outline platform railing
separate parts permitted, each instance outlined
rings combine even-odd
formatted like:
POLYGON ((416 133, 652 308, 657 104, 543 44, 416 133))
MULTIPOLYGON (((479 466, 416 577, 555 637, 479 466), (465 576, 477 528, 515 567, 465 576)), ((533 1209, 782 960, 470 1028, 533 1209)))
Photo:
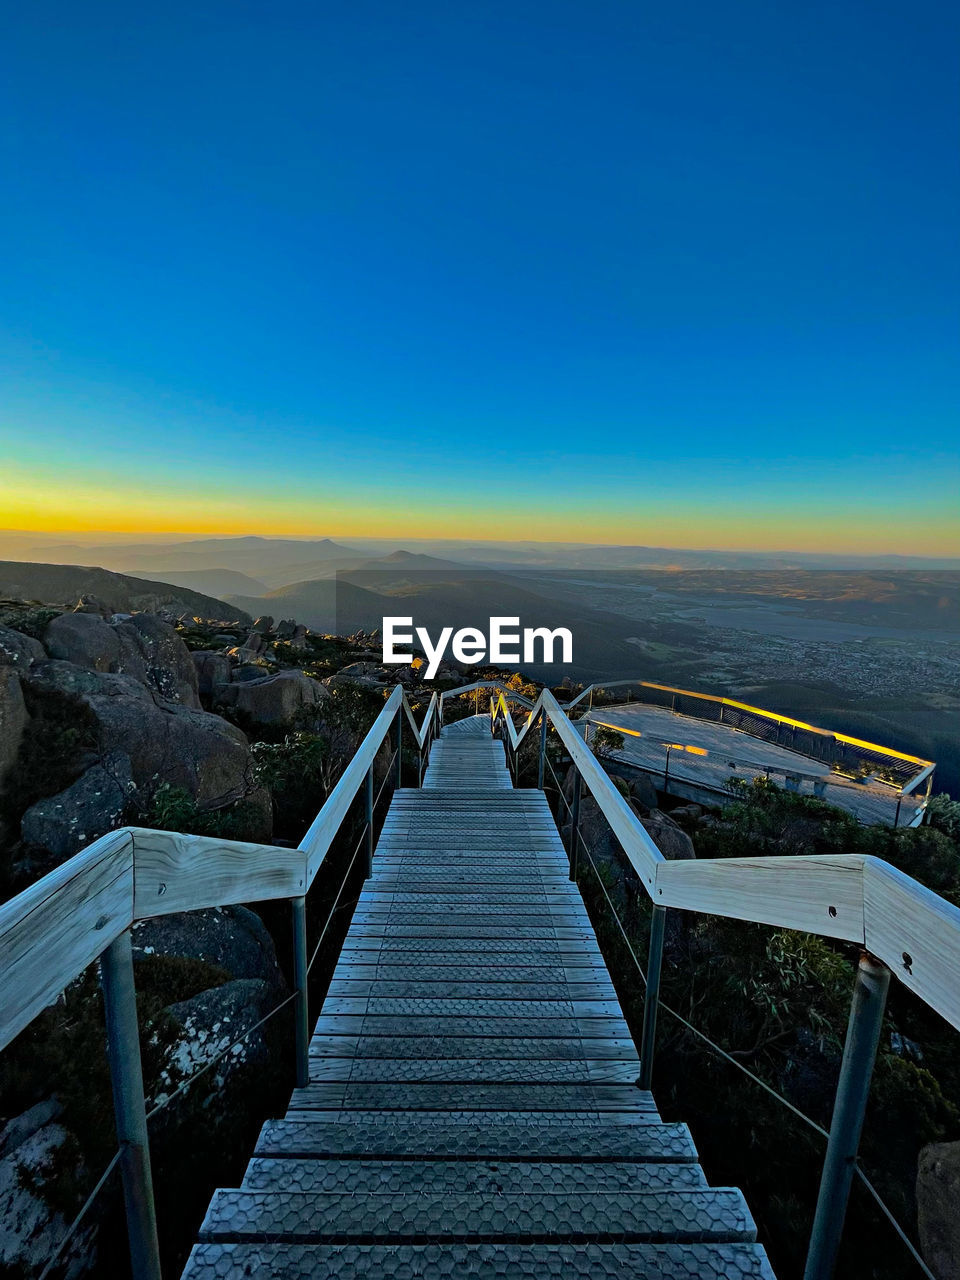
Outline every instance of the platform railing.
POLYGON ((114 1158, 122 1173, 133 1280, 160 1280, 160 1259, 152 1183, 130 932, 135 922, 163 915, 243 903, 289 899, 293 912, 294 990, 272 1013, 293 1002, 295 1015, 295 1065, 297 1085, 306 1085, 309 1074, 308 962, 305 899, 357 796, 364 790, 364 820, 359 849, 365 849, 365 874, 370 875, 374 840, 374 765, 380 750, 392 735, 395 785, 400 786, 404 725, 418 756, 418 785, 440 724, 440 699, 434 692, 419 726, 402 687, 396 686, 296 849, 133 827, 111 831, 0 907, 0 972, 3 976, 3 1000, 0 1006, 0 1051, 93 962, 99 960, 119 1153, 114 1158))
POLYGON ((803 721, 729 698, 638 679, 591 683, 563 707, 568 714, 593 711, 598 696, 620 689, 639 691, 637 701, 643 704, 672 711, 685 717, 723 724, 760 740, 778 745, 796 754, 827 764, 830 768, 848 776, 861 777, 875 771, 878 779, 893 790, 898 798, 893 826, 900 826, 902 804, 914 802, 915 812, 908 825, 913 825, 923 813, 932 793, 935 762, 836 731, 821 728, 803 721))
POLYGON ((618 841, 627 860, 650 899, 654 913, 650 935, 639 1084, 649 1088, 652 1076, 665 912, 670 907, 800 931, 857 944, 861 950, 804 1280, 828 1280, 833 1274, 849 1197, 891 974, 956 1028, 960 1030, 960 909, 881 859, 856 854, 666 860, 553 695, 544 689, 518 731, 502 692, 490 700, 491 730, 503 739, 512 774, 519 777, 519 750, 538 728, 538 786, 543 786, 548 726, 555 732, 574 769, 572 802, 568 805, 571 877, 575 879, 581 790, 585 785, 618 841))

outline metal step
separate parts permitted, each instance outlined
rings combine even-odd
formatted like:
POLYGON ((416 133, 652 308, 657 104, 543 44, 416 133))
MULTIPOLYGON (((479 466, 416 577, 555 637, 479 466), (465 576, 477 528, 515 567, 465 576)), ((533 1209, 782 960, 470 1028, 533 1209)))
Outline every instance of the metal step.
POLYGON ((696 1163, 697 1155, 687 1126, 661 1122, 654 1112, 647 1116, 635 1112, 625 1124, 620 1117, 590 1118, 575 1114, 546 1115, 518 1113, 503 1119, 467 1113, 438 1113, 425 1123, 422 1115, 353 1112, 334 1118, 324 1114, 306 1114, 265 1122, 256 1147, 256 1155, 305 1158, 352 1157, 478 1159, 597 1162, 612 1161, 696 1163))
POLYGON ((702 1245, 656 1244, 571 1245, 561 1244, 492 1244, 345 1246, 261 1244, 202 1244, 193 1248, 183 1280, 246 1280, 250 1277, 270 1277, 274 1280, 314 1280, 328 1276, 351 1280, 380 1276, 390 1280, 448 1280, 467 1276, 476 1280, 555 1280, 576 1280, 612 1276, 625 1280, 775 1280, 762 1248, 747 1244, 702 1245))
POLYGON ((304 1159, 257 1157, 250 1161, 242 1183, 242 1190, 320 1192, 350 1195, 362 1191, 384 1194, 404 1191, 500 1195, 509 1194, 632 1194, 639 1190, 704 1188, 707 1183, 698 1164, 677 1162, 550 1162, 489 1160, 434 1160, 304 1159))
POLYGON ((453 1189, 441 1192, 412 1189, 387 1194, 359 1191, 347 1196, 322 1192, 220 1190, 215 1193, 201 1227, 200 1241, 237 1240, 308 1242, 432 1243, 442 1239, 482 1241, 557 1238, 572 1241, 754 1242, 757 1234, 740 1190, 723 1188, 601 1193, 484 1194, 453 1189))

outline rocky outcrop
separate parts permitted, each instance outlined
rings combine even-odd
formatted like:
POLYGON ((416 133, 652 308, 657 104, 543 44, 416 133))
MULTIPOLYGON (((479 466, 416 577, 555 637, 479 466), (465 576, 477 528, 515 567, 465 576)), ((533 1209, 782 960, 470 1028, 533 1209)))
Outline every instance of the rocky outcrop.
POLYGON ((129 675, 154 691, 161 699, 195 708, 200 706, 196 671, 190 654, 174 628, 151 614, 138 614, 116 624, 109 623, 96 612, 73 612, 54 618, 47 627, 44 638, 50 656, 94 671, 129 675))
POLYGON ((315 712, 320 703, 330 697, 329 691, 318 682, 298 670, 287 670, 259 679, 237 681, 221 689, 219 695, 221 705, 240 711, 254 723, 269 725, 281 723, 298 724, 315 712))
POLYGON ((919 1154, 916 1192, 919 1234, 922 1254, 929 1267, 940 1280, 954 1280, 960 1273, 960 1217, 956 1208, 960 1202, 960 1142, 929 1144, 919 1154))
POLYGON ((64 661, 49 660, 31 669, 30 679, 42 687, 53 688, 80 698, 92 711, 103 750, 122 750, 130 759, 133 778, 138 787, 150 786, 156 779, 184 788, 204 807, 217 807, 247 796, 252 789, 253 760, 243 731, 218 716, 174 703, 159 703, 146 686, 128 674, 104 673, 86 669, 64 661))
POLYGON ((232 980, 168 1007, 166 1011, 178 1030, 175 1040, 166 1053, 166 1065, 161 1071, 158 1086, 149 1106, 164 1101, 182 1080, 209 1064, 223 1052, 223 1057, 210 1071, 210 1089, 221 1107, 228 1104, 228 1096, 224 1092, 243 1068, 264 1069, 271 1065, 271 1050, 268 1026, 259 1028, 236 1045, 231 1052, 225 1052, 244 1031, 266 1016, 278 1002, 276 987, 261 979, 249 978, 232 980))
POLYGON ((157 954, 199 959, 223 969, 234 979, 257 979, 281 991, 286 986, 277 960, 273 939, 260 918, 255 912, 241 906, 230 906, 187 913, 177 913, 139 922, 133 926, 133 947, 135 960, 157 954))
POLYGON ((0 624, 0 666, 7 665, 26 671, 34 662, 44 660, 47 655, 40 641, 0 624))
POLYGON ((196 650, 191 654, 197 677, 198 693, 203 696, 213 696, 218 685, 230 683, 232 665, 229 657, 220 650, 196 650))
POLYGON ((673 860, 683 860, 694 859, 696 855, 692 839, 679 825, 663 812, 655 809, 640 819, 643 826, 665 858, 673 860))
POLYGON ((2 788, 7 773, 16 760, 21 740, 29 718, 24 700, 21 686, 17 671, 13 666, 0 666, 0 788, 2 788))
MULTIPOLYGON (((0 1220, 4 1224, 0 1236, 0 1270, 18 1275, 38 1275, 60 1241, 67 1226, 63 1215, 51 1207, 43 1193, 44 1187, 70 1141, 68 1131, 58 1122, 60 1107, 54 1099, 47 1099, 11 1120, 0 1133, 0 1220)), ((93 1265, 95 1251, 91 1243, 93 1227, 80 1230, 66 1248, 60 1273, 68 1277, 77 1277, 89 1273, 93 1265)))
POLYGON ((44 641, 47 651, 52 658, 65 661, 93 670, 104 672, 117 671, 120 658, 120 640, 116 629, 109 625, 99 613, 83 611, 63 614, 51 621, 44 635, 44 641))
POLYGON ((121 825, 134 788, 130 759, 124 752, 114 751, 105 756, 101 762, 91 767, 72 785, 57 795, 41 801, 27 809, 21 821, 21 837, 28 843, 45 849, 60 859, 72 856, 89 843, 121 825))

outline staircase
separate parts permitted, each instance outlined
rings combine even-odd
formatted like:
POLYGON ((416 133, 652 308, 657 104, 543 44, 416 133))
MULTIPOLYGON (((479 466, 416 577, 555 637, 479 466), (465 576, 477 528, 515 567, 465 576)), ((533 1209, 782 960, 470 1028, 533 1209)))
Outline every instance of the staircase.
POLYGON ((512 788, 501 744, 490 738, 488 717, 450 724, 434 745, 421 789, 396 792, 312 1040, 310 1084, 294 1091, 285 1119, 266 1122, 240 1188, 215 1192, 183 1280, 233 1280, 240 1277, 546 1277, 773 1278, 740 1191, 708 1187, 686 1126, 661 1121, 651 1094, 637 1089, 638 1058, 543 793, 512 788))

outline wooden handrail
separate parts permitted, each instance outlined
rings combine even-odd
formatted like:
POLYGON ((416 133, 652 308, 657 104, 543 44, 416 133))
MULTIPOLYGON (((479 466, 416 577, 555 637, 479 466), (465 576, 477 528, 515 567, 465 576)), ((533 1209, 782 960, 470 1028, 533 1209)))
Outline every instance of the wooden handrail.
POLYGON ((297 849, 132 827, 121 828, 105 835, 0 907, 0 972, 4 980, 4 996, 0 1009, 0 1050, 7 1045, 52 1000, 135 921, 166 914, 241 903, 300 897, 307 892, 397 715, 405 711, 419 749, 425 744, 439 701, 434 693, 422 725, 417 726, 402 687, 396 686, 297 849))
POLYGON ((960 1030, 960 909, 882 859, 858 855, 826 855, 681 860, 665 860, 638 819, 591 752, 552 694, 545 689, 531 710, 522 729, 518 733, 501 694, 491 708, 492 721, 504 723, 512 751, 518 750, 541 715, 546 715, 619 842, 633 869, 655 906, 672 907, 792 929, 857 943, 884 962, 898 979, 952 1025, 960 1030))

